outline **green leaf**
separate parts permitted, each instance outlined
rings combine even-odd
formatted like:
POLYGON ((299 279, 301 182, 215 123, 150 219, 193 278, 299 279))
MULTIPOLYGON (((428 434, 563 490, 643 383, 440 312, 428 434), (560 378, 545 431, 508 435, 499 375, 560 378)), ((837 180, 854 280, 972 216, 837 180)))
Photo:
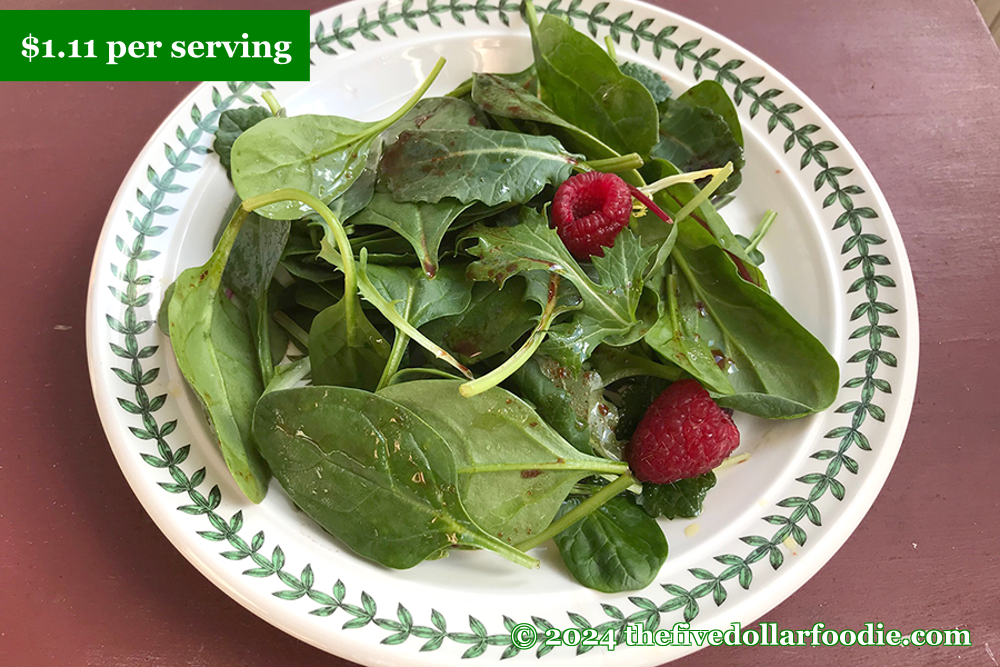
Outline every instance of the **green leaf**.
POLYGON ((653 157, 671 162, 684 172, 723 167, 729 162, 733 162, 734 172, 716 192, 717 196, 733 192, 739 185, 742 179, 740 171, 745 164, 742 146, 737 142, 724 118, 708 107, 692 106, 679 99, 668 101, 659 125, 659 140, 651 153, 653 157))
POLYGON ((795 418, 823 410, 831 405, 839 390, 839 365, 822 344, 800 324, 768 293, 742 279, 733 263, 720 248, 712 245, 696 250, 679 245, 675 250, 674 259, 679 269, 678 280, 682 291, 690 289, 696 303, 703 304, 706 316, 688 313, 689 321, 697 323, 693 335, 717 342, 726 357, 727 376, 735 394, 715 396, 719 405, 767 418, 795 418))
POLYGON ((556 433, 536 412, 517 396, 500 388, 494 388, 470 398, 463 397, 458 390, 460 381, 442 380, 420 380, 388 386, 380 394, 414 411, 451 446, 459 472, 458 489, 464 506, 473 520, 491 535, 515 544, 546 528, 557 513, 562 502, 577 481, 596 472, 617 472, 625 465, 581 454, 556 433))
POLYGON ((396 202, 392 196, 386 193, 376 193, 366 208, 349 220, 352 225, 374 225, 391 229, 407 240, 417 254, 426 275, 433 279, 438 269, 439 247, 444 236, 460 213, 472 205, 460 203, 457 199, 445 198, 436 203, 396 202))
POLYGON ((487 359, 512 346, 522 335, 533 327, 533 318, 538 315, 538 309, 525 298, 526 289, 524 280, 511 278, 500 289, 491 283, 478 282, 473 286, 469 306, 462 313, 433 321, 423 329, 424 333, 450 351, 466 364, 487 359))
POLYGON ((465 279, 464 267, 456 265, 444 265, 434 279, 430 279, 419 269, 408 267, 393 267, 369 265, 366 271, 372 283, 385 299, 393 303, 397 311, 415 327, 420 327, 434 320, 459 314, 465 311, 471 302, 473 283, 465 279))
MULTIPOLYGON (((767 290, 767 282, 762 273, 745 251, 723 218, 709 201, 696 208, 687 218, 675 223, 678 227, 678 245, 685 245, 692 248, 702 248, 709 245, 715 245, 726 251, 730 258, 740 269, 741 277, 767 290)), ((670 215, 675 216, 701 191, 695 185, 681 183, 657 192, 654 196, 654 201, 670 215)), ((644 170, 654 181, 682 173, 676 166, 664 160, 655 159, 644 170)))
POLYGON ((653 518, 664 517, 668 519, 685 518, 694 518, 700 515, 705 495, 716 485, 716 476, 712 471, 696 477, 680 480, 669 484, 661 485, 644 483, 642 492, 637 499, 638 504, 653 518))
POLYGON ((316 316, 309 331, 309 351, 312 362, 314 384, 353 387, 374 391, 390 353, 390 346, 364 314, 357 294, 350 294, 324 310, 316 316), (354 309, 348 309, 348 300, 354 300, 354 309), (355 314, 353 320, 348 319, 349 310, 355 314))
POLYGON ((227 175, 231 176, 231 153, 233 145, 240 135, 264 119, 271 117, 271 113, 266 107, 256 106, 245 108, 227 109, 221 113, 213 145, 213 149, 219 157, 220 164, 226 169, 227 175))
MULTIPOLYGON (((383 121, 363 122, 335 116, 304 115, 287 118, 268 118, 256 124, 237 138, 232 148, 232 177, 238 193, 243 200, 280 189, 296 189, 312 195, 323 202, 332 201, 347 190, 364 170, 375 139, 415 105, 444 65, 440 59, 428 78, 402 108, 383 121)), ((294 220, 312 212, 312 208, 299 201, 286 200, 269 204, 258 211, 268 218, 294 220)))
POLYGON ((597 138, 562 118, 534 95, 510 79, 492 74, 473 73, 472 99, 489 114, 496 117, 522 121, 530 121, 553 126, 564 145, 593 159, 600 159, 616 157, 620 154, 607 146, 597 138))
POLYGON ((671 97, 672 93, 671 88, 667 85, 662 76, 653 70, 646 66, 636 62, 624 62, 619 67, 622 73, 640 82, 650 93, 655 104, 659 105, 671 97))
POLYGON ((736 108, 724 87, 718 82, 711 80, 706 80, 690 88, 677 99, 692 106, 708 108, 721 117, 727 124, 731 133, 742 149, 744 142, 742 129, 736 108))
POLYGON ((657 140, 657 110, 651 94, 639 81, 621 72, 616 64, 600 46, 565 22, 547 14, 537 26, 531 21, 532 42, 536 68, 538 73, 540 99, 560 117, 596 138, 620 154, 635 152, 646 157, 657 140))
POLYGON ((527 135, 511 132, 474 128, 463 130, 424 130, 403 132, 397 141, 386 149, 381 165, 381 175, 396 201, 425 202, 435 203, 447 197, 455 198, 464 203, 480 201, 489 206, 508 202, 525 203, 540 192, 548 184, 558 185, 568 178, 578 157, 568 154, 553 137, 527 135))
POLYGON ((661 311, 659 320, 647 333, 645 340, 663 359, 678 366, 699 380, 706 388, 719 394, 733 394, 734 390, 720 364, 726 360, 721 350, 709 348, 708 341, 715 340, 698 335, 700 320, 707 315, 706 306, 695 295, 690 283, 679 276, 679 269, 672 264, 660 290, 665 304, 661 311))
MULTIPOLYGON (((438 434, 411 411, 383 397, 355 389, 336 387, 304 387, 268 393, 259 403, 254 420, 254 434, 281 484, 294 502, 322 526, 358 554, 392 568, 410 568, 428 557, 436 557, 458 544, 490 549, 529 566, 535 561, 482 531, 469 517, 457 490, 459 479, 451 450, 438 434)), ((372 604, 367 617, 375 616, 372 604)))
POLYGON ((533 404, 540 414, 555 430, 578 450, 588 454, 593 453, 592 440, 602 442, 613 438, 616 410, 602 399, 604 384, 596 371, 573 372, 552 359, 536 354, 515 373, 513 378, 521 395, 533 404))
POLYGON ((254 407, 263 390, 258 363, 247 315, 222 293, 222 276, 229 254, 247 215, 241 208, 234 216, 216 249, 206 264, 186 270, 179 275, 168 309, 172 345, 179 367, 205 408, 229 469, 240 488, 252 502, 259 502, 265 497, 270 472, 251 440, 250 430, 254 407))
POLYGON ((394 143, 402 132, 420 130, 463 129, 482 125, 482 121, 474 107, 467 102, 453 97, 423 98, 398 121, 388 128, 381 136, 386 146, 394 143))
POLYGON ((635 341, 630 339, 645 333, 644 324, 637 315, 643 286, 642 275, 653 248, 643 248, 635 235, 627 228, 617 237, 614 247, 607 251, 604 257, 593 257, 593 266, 599 281, 593 281, 567 250, 555 230, 549 228, 544 215, 529 208, 522 208, 519 224, 507 227, 485 227, 478 225, 463 234, 463 238, 477 238, 479 243, 468 251, 480 259, 468 266, 468 276, 475 280, 490 280, 501 285, 512 275, 523 272, 546 271, 563 276, 576 289, 581 300, 579 308, 570 321, 553 326, 549 331, 549 340, 566 352, 559 357, 576 357, 578 363, 588 358, 595 347, 604 340, 612 344, 627 344, 635 341))
MULTIPOLYGON (((668 546, 662 530, 654 519, 644 512, 628 496, 617 496, 558 535, 554 539, 566 566, 577 581, 590 588, 609 593, 643 589, 655 579, 668 555, 668 546)), ((560 514, 564 514, 581 503, 580 499, 574 498, 565 502, 560 514)))

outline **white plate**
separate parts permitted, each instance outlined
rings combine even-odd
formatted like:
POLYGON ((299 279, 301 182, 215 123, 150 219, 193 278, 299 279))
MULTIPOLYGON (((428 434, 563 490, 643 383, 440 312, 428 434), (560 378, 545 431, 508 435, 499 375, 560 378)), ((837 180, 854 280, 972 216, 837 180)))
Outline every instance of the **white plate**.
MULTIPOLYGON (((853 531, 876 497, 894 461, 908 421, 917 374, 918 328, 914 287, 900 235, 880 191, 855 151, 816 106, 776 71, 721 36, 671 13, 638 2, 562 2, 550 7, 597 37, 615 36, 620 56, 658 69, 676 90, 714 76, 735 96, 745 128, 747 166, 743 185, 724 214, 737 233, 747 235, 768 207, 779 212, 779 220, 761 246, 768 260, 763 268, 777 297, 840 361, 845 384, 832 410, 790 423, 739 418, 749 462, 723 472, 699 520, 664 523, 672 554, 654 584, 644 591, 614 595, 596 593, 573 582, 553 552, 539 549, 544 568, 531 573, 487 553, 464 552, 405 571, 394 571, 360 560, 295 510, 276 482, 260 506, 247 503, 230 478, 194 396, 187 390, 165 339, 153 323, 165 288, 180 271, 208 259, 214 232, 232 192, 223 170, 207 151, 221 109, 259 101, 260 83, 204 83, 170 114, 138 157, 112 205, 95 255, 88 306, 88 350, 94 394, 108 438, 125 476, 149 514, 177 548, 216 585, 265 620, 324 650, 364 664, 458 664, 464 656, 482 664, 513 655, 516 661, 535 661, 537 648, 518 652, 510 643, 509 624, 529 621, 544 629, 641 621, 668 627, 687 616, 698 629, 754 620, 789 596, 822 566, 853 531)), ((467 3, 408 0, 347 3, 315 15, 312 82, 275 84, 275 95, 293 113, 330 113, 365 119, 381 118, 399 106, 443 54, 449 62, 430 94, 444 93, 473 71, 515 71, 530 63, 530 43, 515 1, 467 3)), ((563 646, 542 655, 544 664, 601 665, 612 659, 601 647, 582 654, 563 646)), ((692 651, 692 647, 624 648, 630 666, 655 665, 692 651)))

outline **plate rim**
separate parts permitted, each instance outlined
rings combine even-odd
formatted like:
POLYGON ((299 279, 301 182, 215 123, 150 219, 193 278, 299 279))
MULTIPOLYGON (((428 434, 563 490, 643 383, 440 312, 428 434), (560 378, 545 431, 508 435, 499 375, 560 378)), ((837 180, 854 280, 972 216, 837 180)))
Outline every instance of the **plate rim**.
MULTIPOLYGON (((760 589, 737 607, 763 607, 751 610, 752 619, 774 608, 815 575, 847 540, 871 508, 898 455, 912 411, 919 367, 919 322, 915 288, 906 247, 886 198, 861 156, 820 107, 770 64, 716 31, 673 12, 639 0, 612 0, 610 8, 641 7, 669 24, 684 26, 715 40, 765 71, 770 82, 778 82, 783 91, 798 99, 821 120, 823 130, 838 139, 837 147, 845 150, 877 204, 878 213, 893 239, 894 263, 900 279, 899 300, 906 302, 905 347, 907 365, 902 371, 901 387, 892 389, 897 398, 890 430, 879 443, 883 455, 871 464, 868 481, 854 489, 855 494, 836 523, 824 531, 818 545, 810 550, 809 566, 790 567, 781 577, 782 585, 765 596, 760 589)), ((191 537, 161 511, 160 491, 144 483, 134 466, 135 451, 124 445, 127 437, 115 428, 117 420, 111 413, 117 397, 101 383, 106 379, 94 346, 102 342, 98 327, 106 314, 97 312, 96 290, 103 286, 99 273, 106 267, 112 229, 123 208, 130 180, 144 167, 157 143, 169 132, 169 127, 212 85, 209 81, 196 86, 163 120, 136 156, 110 206, 96 247, 88 289, 87 320, 87 351, 92 389, 104 430, 120 468, 147 514, 173 545, 210 581, 252 612, 286 632, 326 651, 332 650, 294 626, 277 622, 273 614, 219 577, 216 569, 184 545, 191 537), (122 446, 115 446, 116 436, 122 438, 122 446), (134 458, 126 461, 126 453, 134 458)), ((419 655, 397 651, 383 653, 382 647, 335 629, 337 643, 352 650, 335 652, 346 658, 371 664, 389 663, 440 664, 441 655, 419 655)), ((312 14, 311 22, 314 27, 337 11, 342 16, 387 4, 394 8, 401 6, 400 0, 353 0, 312 14)), ((669 658, 693 652, 688 649, 669 658)), ((508 4, 515 12, 519 3, 508 4)), ((664 659, 662 651, 655 659, 664 659)))

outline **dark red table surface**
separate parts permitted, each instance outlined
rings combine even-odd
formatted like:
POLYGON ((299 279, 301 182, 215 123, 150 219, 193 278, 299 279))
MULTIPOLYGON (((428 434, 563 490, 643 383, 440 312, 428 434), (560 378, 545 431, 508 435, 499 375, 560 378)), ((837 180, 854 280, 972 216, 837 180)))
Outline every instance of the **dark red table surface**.
MULTIPOLYGON (((962 648, 722 648, 706 650, 675 663, 682 666, 787 664, 918 665, 960 664, 996 667, 1000 653, 1000 451, 997 380, 1000 370, 1000 55, 971 0, 661 0, 657 3, 704 24, 742 44, 784 73, 824 109, 861 153, 889 200, 909 252, 919 300, 922 344, 916 403, 903 447, 888 482, 860 527, 825 567, 796 593, 761 619, 795 630, 819 621, 838 629, 879 621, 891 628, 969 628, 973 646, 962 648)), ((4 276, 0 294, 0 662, 11 667, 156 665, 197 667, 348 665, 281 632, 244 609, 202 577, 167 541, 141 508, 115 463, 93 405, 86 361, 84 318, 90 262, 106 212, 133 158, 169 111, 194 87, 193 83, 0 83, 0 263, 4 276)), ((188 0, 183 9, 288 7, 264 0, 188 0)), ((89 0, 4 3, 7 8, 91 8, 89 0)), ((124 0, 105 0, 100 8, 133 8, 124 0)), ((296 6, 322 10, 325 0, 310 0, 296 6)), ((149 2, 142 7, 177 8, 172 2, 149 2)))

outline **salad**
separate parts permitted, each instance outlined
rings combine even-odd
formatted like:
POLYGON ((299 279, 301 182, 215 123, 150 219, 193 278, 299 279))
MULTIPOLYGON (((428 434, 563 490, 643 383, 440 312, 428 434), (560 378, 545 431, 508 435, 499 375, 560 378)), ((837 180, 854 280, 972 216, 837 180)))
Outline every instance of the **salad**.
POLYGON ((585 586, 608 592, 641 589, 654 580, 669 550, 658 520, 698 516, 718 466, 730 464, 739 441, 733 410, 768 419, 798 418, 829 408, 839 388, 838 365, 825 348, 770 295, 758 246, 777 216, 767 211, 749 239, 732 233, 719 211, 740 187, 744 139, 735 108, 721 85, 707 80, 678 95, 652 69, 618 60, 610 39, 604 48, 554 16, 538 19, 531 3, 526 5, 535 63, 518 73, 476 73, 444 97, 424 96, 445 63, 440 60, 414 95, 387 119, 368 123, 335 116, 292 115, 267 91, 264 105, 223 112, 213 147, 237 190, 209 261, 183 271, 166 293, 159 319, 181 370, 203 406, 232 476, 250 501, 263 501, 272 475, 298 507, 359 555, 392 568, 408 568, 458 548, 486 549, 527 567, 539 566, 528 550, 552 538, 572 575, 585 586))

